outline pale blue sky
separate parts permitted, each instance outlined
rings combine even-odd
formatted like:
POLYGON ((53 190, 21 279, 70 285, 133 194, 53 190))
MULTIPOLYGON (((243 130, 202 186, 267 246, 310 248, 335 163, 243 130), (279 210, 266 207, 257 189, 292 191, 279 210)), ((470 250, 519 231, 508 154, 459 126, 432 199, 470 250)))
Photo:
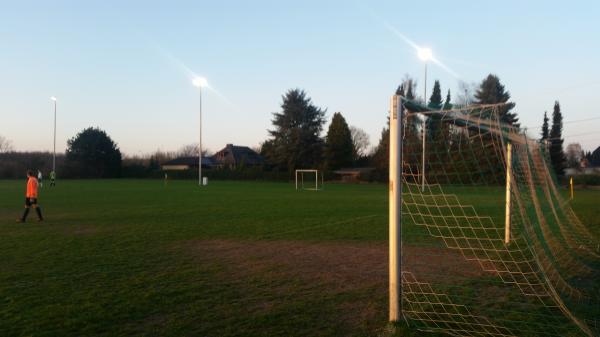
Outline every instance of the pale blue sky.
MULTIPOLYGON (((17 150, 50 150, 52 146, 52 107, 49 97, 55 94, 59 98, 58 150, 64 151, 68 139, 87 126, 98 126, 106 130, 126 154, 147 153, 157 149, 174 150, 185 144, 198 142, 197 90, 191 85, 191 72, 205 76, 217 92, 209 91, 204 94, 204 145, 214 151, 229 143, 254 146, 266 139, 272 112, 279 110, 282 93, 291 88, 304 88, 317 106, 328 108, 328 118, 336 111, 342 112, 349 124, 366 129, 375 145, 385 123, 389 97, 407 72, 419 81, 418 93, 422 93, 423 66, 413 49, 386 27, 386 23, 418 44, 431 47, 435 56, 467 82, 478 82, 490 72, 497 74, 511 93, 523 125, 539 127, 544 110, 551 112, 555 98, 560 100, 566 121, 600 117, 596 101, 600 88, 600 22, 600 6, 597 1, 438 1, 103 1, 2 1, 0 13, 0 134, 10 139, 17 150)), ((565 124, 566 143, 579 142, 589 151, 600 145, 599 118, 585 122, 565 124)), ((444 92, 449 88, 456 97, 459 79, 433 64, 429 69, 429 92, 434 78, 441 81, 444 92)), ((539 128, 530 131, 537 136, 539 128)))

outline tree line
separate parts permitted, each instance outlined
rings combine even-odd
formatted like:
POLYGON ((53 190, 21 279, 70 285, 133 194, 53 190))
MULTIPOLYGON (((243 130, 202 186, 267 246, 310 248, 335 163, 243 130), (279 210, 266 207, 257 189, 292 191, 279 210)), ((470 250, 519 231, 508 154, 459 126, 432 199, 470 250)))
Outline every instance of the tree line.
POLYGON ((544 114, 540 136, 540 141, 548 155, 554 171, 559 177, 564 176, 566 168, 570 168, 579 169, 585 167, 600 167, 600 146, 593 151, 584 152, 579 143, 572 143, 567 146, 565 151, 563 145, 564 141, 562 133, 563 129, 563 117, 559 101, 555 101, 553 107, 551 123, 546 111, 544 114))
MULTIPOLYGON (((329 172, 343 168, 360 167, 371 167, 376 168, 368 180, 387 180, 389 166, 389 119, 381 132, 379 142, 371 150, 368 134, 358 127, 349 125, 341 112, 334 113, 324 135, 327 110, 316 105, 303 89, 290 89, 282 96, 281 111, 273 113, 272 126, 268 131, 269 137, 263 141, 257 150, 265 159, 265 164, 259 170, 285 173, 291 178, 296 169, 315 168, 329 172)), ((179 153, 157 153, 145 158, 124 158, 116 143, 102 129, 89 127, 68 140, 66 154, 59 156, 60 175, 64 177, 81 178, 108 178, 126 176, 143 176, 160 170, 160 164, 178 155, 184 156, 195 155, 198 149, 191 145, 184 146, 179 153)), ((518 115, 513 110, 517 104, 510 101, 511 95, 495 74, 489 74, 477 86, 470 96, 466 89, 462 104, 489 104, 504 103, 499 112, 500 120, 509 125, 520 128, 518 115)), ((541 141, 547 149, 556 173, 561 176, 568 161, 563 149, 562 126, 562 115, 559 102, 555 101, 551 126, 545 111, 542 127, 541 141)), ((15 177, 28 168, 43 167, 48 171, 48 154, 33 153, 17 155, 12 149, 11 142, 0 136, 0 155, 3 159, 0 163, 0 177, 15 177), (43 159, 43 163, 32 160, 36 156, 43 159)), ((454 107, 450 90, 443 95, 440 82, 435 80, 430 97, 426 100, 416 96, 416 81, 407 75, 396 89, 396 94, 418 102, 433 110, 448 110, 454 107)), ((414 116, 408 123, 404 136, 410 140, 405 144, 417 144, 419 136, 418 121, 414 116)), ((447 133, 439 117, 432 115, 424 126, 430 135, 447 133)), ((589 158, 593 162, 592 153, 580 155, 589 158)))
MULTIPOLYGON (((164 151, 158 150, 148 155, 126 156, 122 154, 116 142, 103 130, 97 127, 89 127, 78 133, 67 141, 67 148, 65 153, 56 153, 56 170, 59 178, 132 178, 161 177, 161 164, 179 157, 197 157, 198 151, 198 143, 182 145, 178 151, 164 151)), ((53 153, 36 151, 32 152, 18 152, 14 150, 10 141, 0 135, 0 179, 7 179, 22 178, 27 170, 39 170, 46 176, 52 171, 53 153)), ((209 150, 203 149, 203 156, 211 155, 209 150)))
MULTIPOLYGON (((281 112, 274 113, 272 122, 273 128, 269 130, 270 138, 262 143, 261 152, 272 169, 285 170, 290 173, 299 168, 316 168, 331 170, 347 167, 368 165, 376 168, 375 179, 386 180, 389 167, 389 120, 381 132, 379 141, 372 151, 366 151, 359 139, 362 130, 355 127, 349 127, 343 115, 339 111, 333 114, 329 128, 323 137, 319 136, 324 127, 326 110, 315 105, 303 90, 292 89, 282 96, 281 112)), ((521 127, 517 113, 513 111, 517 103, 511 101, 511 95, 497 75, 489 74, 476 87, 471 98, 466 89, 462 104, 494 104, 503 103, 498 112, 498 116, 501 122, 519 129, 521 127)), ((563 117, 559 101, 555 101, 551 123, 545 111, 542 127, 541 142, 550 159, 552 167, 558 176, 564 175, 564 168, 573 164, 574 156, 566 156, 563 146, 563 117)), ((416 96, 416 81, 407 75, 396 90, 396 94, 421 103, 433 110, 448 110, 455 106, 449 89, 443 96, 439 80, 434 81, 431 96, 426 100, 416 96)), ((419 121, 414 117, 406 121, 408 125, 405 130, 406 146, 419 143, 415 140, 420 137, 418 125, 419 121)), ((431 116, 424 127, 428 130, 427 134, 444 134, 443 126, 439 116, 431 116)), ((586 153, 575 151, 578 158, 586 158, 590 165, 600 165, 591 152, 586 153)))
MULTIPOLYGON (((329 171, 347 167, 370 166, 376 168, 373 179, 386 181, 389 162, 389 123, 383 128, 378 144, 369 153, 360 138, 363 130, 349 126, 341 112, 334 112, 325 136, 319 136, 324 128, 326 110, 316 106, 303 90, 293 89, 285 93, 282 98, 281 111, 273 114, 272 127, 269 131, 270 137, 262 143, 261 152, 271 169, 287 171, 291 175, 294 170, 301 168, 317 168, 329 171)), ((506 103, 499 111, 500 120, 519 128, 518 115, 511 110, 516 106, 510 99, 510 94, 496 75, 490 74, 481 82, 472 99, 472 103, 485 104, 506 103)), ((426 104, 431 110, 449 109, 453 107, 450 89, 443 97, 440 82, 435 80, 432 92, 426 104)), ((409 99, 424 102, 425 100, 416 96, 416 81, 407 76, 397 88, 395 93, 409 99)), ((415 139, 419 137, 416 120, 410 120, 405 137, 415 139)), ((431 130, 437 130, 442 127, 441 119, 434 117, 429 119, 425 127, 431 130)))

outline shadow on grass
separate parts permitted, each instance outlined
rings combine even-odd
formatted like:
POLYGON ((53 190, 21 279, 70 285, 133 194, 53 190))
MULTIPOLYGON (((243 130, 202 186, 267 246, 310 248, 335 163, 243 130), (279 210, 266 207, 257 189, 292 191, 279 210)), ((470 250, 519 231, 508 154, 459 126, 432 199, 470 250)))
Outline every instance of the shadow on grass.
POLYGON ((408 326, 405 321, 399 321, 401 322, 389 323, 384 330, 378 337, 447 337, 448 335, 444 334, 428 332, 420 331, 413 327, 408 326))

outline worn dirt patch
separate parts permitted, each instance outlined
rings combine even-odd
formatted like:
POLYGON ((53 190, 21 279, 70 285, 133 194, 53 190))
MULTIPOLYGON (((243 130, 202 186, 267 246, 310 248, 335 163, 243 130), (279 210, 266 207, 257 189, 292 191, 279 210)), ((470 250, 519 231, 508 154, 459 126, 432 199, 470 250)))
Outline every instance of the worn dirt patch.
POLYGON ((319 317, 320 323, 327 327, 336 326, 341 335, 354 335, 378 330, 385 326, 387 314, 387 248, 380 244, 330 243, 313 243, 289 241, 257 241, 208 240, 204 241, 189 241, 184 245, 201 263, 221 266, 223 282, 232 282, 237 287, 245 289, 239 302, 244 304, 250 314, 276 314, 293 302, 320 298, 330 303, 337 303, 334 311, 330 308, 314 309, 323 313, 319 317))
MULTIPOLYGON (((268 312, 283 302, 310 296, 319 296, 335 298, 352 298, 340 301, 333 318, 322 317, 336 324, 341 324, 354 331, 375 331, 384 327, 387 318, 388 264, 388 248, 386 243, 311 242, 287 241, 197 240, 187 242, 182 246, 201 262, 220 266, 223 279, 233 283, 237 282, 248 289, 248 298, 239 298, 242 302, 247 303, 249 310, 268 312)), ((420 282, 433 282, 435 277, 478 277, 487 275, 476 262, 466 261, 458 251, 437 248, 411 247, 404 246, 405 266, 420 282)))
MULTIPOLYGON (((316 243, 292 241, 246 241, 224 240, 189 241, 187 245, 198 257, 205 259, 216 259, 229 262, 241 273, 257 273, 273 267, 284 267, 287 274, 302 278, 319 279, 328 283, 334 283, 343 288, 387 284, 388 266, 388 245, 379 243, 354 243, 322 242, 316 243)), ((403 269, 409 270, 423 281, 431 281, 431 275, 443 275, 464 278, 480 277, 492 274, 483 270, 476 261, 468 261, 456 250, 426 247, 403 246, 403 269)))
POLYGON ((251 241, 211 240, 190 242, 189 247, 204 259, 218 259, 231 263, 240 274, 254 274, 275 269, 279 272, 303 279, 318 279, 325 282, 334 284, 341 288, 353 288, 357 286, 363 286, 376 285, 387 282, 387 247, 379 244, 318 243, 311 243, 287 241, 251 241))

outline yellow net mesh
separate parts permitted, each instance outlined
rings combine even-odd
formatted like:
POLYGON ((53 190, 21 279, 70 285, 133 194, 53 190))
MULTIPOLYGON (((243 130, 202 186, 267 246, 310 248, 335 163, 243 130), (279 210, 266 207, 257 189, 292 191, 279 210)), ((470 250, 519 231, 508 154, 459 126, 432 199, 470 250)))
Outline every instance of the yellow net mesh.
POLYGON ((577 217, 564 197, 549 166, 544 145, 530 139, 519 129, 501 122, 502 104, 441 111, 413 112, 405 108, 402 135, 402 313, 408 324, 424 331, 441 332, 456 336, 600 336, 600 257, 598 242, 577 217), (511 204, 507 210, 507 189, 511 204))

